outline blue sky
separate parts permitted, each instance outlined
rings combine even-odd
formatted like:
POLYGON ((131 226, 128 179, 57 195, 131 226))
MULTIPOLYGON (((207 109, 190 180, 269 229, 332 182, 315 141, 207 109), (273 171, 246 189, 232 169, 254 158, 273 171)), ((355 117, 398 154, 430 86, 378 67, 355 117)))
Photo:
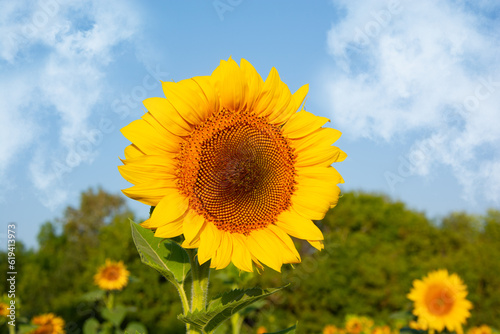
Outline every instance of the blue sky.
MULTIPOLYGON (((384 0, 336 1, 252 1, 248 0, 132 1, 1 1, 0 24, 0 93, 0 212, 4 223, 0 235, 1 245, 5 243, 6 223, 17 222, 20 240, 34 247, 40 223, 62 216, 65 206, 76 205, 81 191, 98 185, 115 194, 130 185, 116 171, 127 142, 118 129, 143 115, 144 111, 141 101, 147 97, 162 96, 160 81, 179 80, 198 75, 209 75, 223 58, 248 59, 264 78, 276 66, 282 80, 294 91, 305 83, 311 84, 305 109, 332 120, 329 124, 344 133, 337 143, 350 157, 336 166, 347 181, 341 189, 382 192, 407 203, 410 208, 425 211, 430 218, 439 218, 452 211, 483 213, 490 207, 500 208, 500 4, 496 1, 388 1, 384 0)), ((141 216, 145 217, 149 208, 128 199, 128 204, 141 216)))

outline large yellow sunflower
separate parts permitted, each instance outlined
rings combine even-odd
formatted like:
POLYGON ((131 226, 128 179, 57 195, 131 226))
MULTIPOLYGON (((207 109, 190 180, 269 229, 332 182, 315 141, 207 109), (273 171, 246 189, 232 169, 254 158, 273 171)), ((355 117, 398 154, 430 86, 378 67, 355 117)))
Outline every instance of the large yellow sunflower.
POLYGON ((311 220, 321 220, 328 209, 336 205, 340 191, 336 185, 344 180, 331 164, 345 159, 346 154, 332 145, 342 134, 337 130, 322 127, 329 119, 316 116, 300 108, 308 91, 308 84, 291 94, 274 67, 265 82, 250 63, 242 58, 240 66, 231 58, 220 63, 211 76, 200 76, 178 82, 162 82, 165 98, 149 98, 143 102, 148 111, 142 117, 123 128, 121 133, 133 143, 125 149, 124 165, 119 167, 122 176, 135 186, 122 191, 129 197, 156 207, 150 218, 141 225, 156 230, 155 236, 165 238, 184 236, 183 248, 197 248, 200 265, 211 259, 210 267, 220 269, 225 267, 232 261, 240 270, 253 271, 253 263, 262 269, 261 263, 280 272, 283 263, 299 263, 300 257, 290 236, 307 240, 320 251, 323 247, 323 234, 311 220))
POLYGON ((129 272, 126 268, 122 261, 116 262, 107 259, 105 265, 101 266, 97 272, 94 277, 95 284, 99 286, 102 290, 121 290, 126 286, 128 282, 129 272))
POLYGON ((435 330, 442 332, 446 326, 448 331, 455 331, 459 334, 463 333, 462 325, 470 315, 469 311, 473 305, 466 299, 467 293, 467 288, 459 277, 455 274, 449 275, 447 270, 437 270, 430 273, 421 280, 414 280, 413 287, 407 297, 414 302, 413 314, 417 316, 419 326, 424 330, 429 330, 432 332, 435 330))
POLYGON ((31 322, 35 325, 39 326, 35 329, 29 333, 36 334, 64 334, 66 333, 64 329, 65 323, 63 319, 54 315, 53 313, 47 313, 49 314, 44 314, 34 317, 31 322))

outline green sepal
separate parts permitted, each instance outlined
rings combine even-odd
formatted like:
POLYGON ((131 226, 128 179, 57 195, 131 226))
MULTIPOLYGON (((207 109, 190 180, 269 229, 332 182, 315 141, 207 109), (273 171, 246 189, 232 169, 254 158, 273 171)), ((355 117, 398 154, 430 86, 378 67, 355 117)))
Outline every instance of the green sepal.
POLYGON ((140 255, 142 262, 155 269, 161 273, 165 278, 176 285, 184 282, 190 271, 190 261, 187 252, 179 244, 167 238, 163 243, 163 239, 154 237, 154 232, 139 225, 131 221, 132 236, 137 249, 140 255))
POLYGON ((197 310, 193 312, 189 312, 185 315, 179 315, 178 318, 182 321, 191 325, 199 330, 201 330, 206 333, 211 333, 223 322, 242 309, 257 301, 270 295, 284 288, 283 287, 272 289, 263 289, 258 287, 254 288, 242 290, 243 289, 236 289, 222 294, 210 301, 206 310, 197 310))

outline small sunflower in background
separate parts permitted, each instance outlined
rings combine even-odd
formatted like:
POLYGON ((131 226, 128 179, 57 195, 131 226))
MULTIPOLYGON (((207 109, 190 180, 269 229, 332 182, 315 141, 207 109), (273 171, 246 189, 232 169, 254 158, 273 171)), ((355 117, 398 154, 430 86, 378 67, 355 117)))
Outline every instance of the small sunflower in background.
POLYGON ((413 283, 413 287, 407 297, 414 302, 413 314, 418 317, 418 324, 424 330, 429 330, 432 334, 435 330, 441 332, 446 328, 449 331, 454 331, 459 334, 463 334, 462 325, 466 323, 466 319, 470 316, 470 309, 472 309, 472 303, 466 299, 467 293, 467 287, 457 274, 449 274, 447 270, 437 270, 430 273, 421 280, 416 279, 413 283))
POLYGON ((483 325, 470 328, 467 332, 467 334, 491 334, 493 333, 492 328, 487 325, 484 325, 483 323, 483 325))
POLYGON ((391 334, 391 328, 387 325, 383 325, 385 326, 377 326, 372 329, 371 334, 391 334))
POLYGON ((339 333, 339 330, 336 326, 332 325, 326 325, 323 329, 322 334, 335 334, 339 333))
POLYGON ((254 265, 259 268, 264 264, 278 272, 284 263, 299 263, 301 259, 290 236, 308 241, 314 248, 323 249, 323 234, 311 220, 321 220, 327 211, 337 204, 340 192, 337 184, 344 182, 340 174, 330 165, 345 159, 346 154, 332 144, 342 135, 338 130, 322 127, 329 119, 313 115, 302 108, 309 86, 305 85, 292 94, 286 84, 281 81, 277 70, 273 67, 265 82, 248 61, 242 59, 239 66, 232 58, 220 64, 210 76, 199 76, 177 82, 162 82, 165 98, 149 98, 144 101, 147 113, 121 130, 124 136, 133 143, 125 149, 124 165, 119 167, 121 175, 135 186, 122 191, 127 196, 155 208, 150 218, 140 225, 156 230, 155 237, 163 238, 184 237, 183 248, 198 248, 197 255, 200 265, 210 260, 211 268, 222 269, 232 263, 242 271, 252 272, 254 265))
POLYGON ((126 286, 128 282, 128 278, 130 274, 126 268, 122 261, 116 262, 107 259, 104 265, 99 268, 97 273, 94 277, 95 284, 100 288, 104 290, 121 290, 126 286))
POLYGON ((263 326, 259 326, 261 327, 257 327, 259 328, 257 329, 256 334, 263 334, 267 333, 267 331, 266 327, 263 326))
POLYGON ((374 324, 373 320, 369 318, 364 316, 348 315, 346 319, 345 329, 347 333, 351 334, 370 333, 374 324))
POLYGON ((9 315, 9 309, 8 311, 9 306, 8 304, 1 302, 0 303, 0 317, 7 317, 8 313, 9 315))
POLYGON ((52 313, 44 314, 35 317, 31 320, 31 324, 39 326, 37 328, 30 332, 30 334, 64 334, 66 333, 64 329, 65 323, 63 319, 59 317, 52 313))

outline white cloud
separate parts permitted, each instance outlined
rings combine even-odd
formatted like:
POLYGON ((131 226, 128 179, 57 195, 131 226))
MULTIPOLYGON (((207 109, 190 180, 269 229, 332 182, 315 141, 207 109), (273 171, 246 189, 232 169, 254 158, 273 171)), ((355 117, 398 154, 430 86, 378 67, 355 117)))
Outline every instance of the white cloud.
POLYGON ((477 196, 499 204, 500 183, 495 173, 499 171, 500 161, 500 69, 498 58, 500 51, 499 36, 491 33, 495 22, 485 15, 493 9, 499 10, 492 0, 473 4, 456 1, 399 1, 365 0, 360 2, 342 2, 346 15, 328 31, 328 50, 334 60, 335 71, 327 78, 325 99, 332 112, 332 119, 351 136, 389 141, 416 136, 420 138, 411 148, 408 155, 419 156, 414 165, 414 173, 426 175, 438 164, 448 165, 464 188, 464 196, 471 200, 477 196), (423 154, 419 146, 437 143, 423 154))
MULTIPOLYGON (((89 132, 89 119, 96 111, 96 106, 103 98, 102 94, 106 88, 106 67, 114 60, 116 49, 123 43, 131 43, 131 38, 137 32, 139 22, 138 13, 124 1, 69 1, 47 0, 34 3, 30 1, 19 1, 9 2, 2 9, 0 16, 0 34, 8 37, 0 39, 0 66, 6 74, 0 78, 1 97, 0 134, 3 143, 8 143, 0 148, 0 182, 6 179, 6 171, 15 161, 15 152, 31 149, 34 157, 29 163, 32 182, 41 195, 54 199, 53 194, 58 193, 57 202, 63 202, 65 192, 57 182, 62 173, 48 163, 59 157, 66 171, 94 158, 93 152, 86 152, 67 162, 72 153, 78 152, 78 145, 87 139, 89 132), (48 140, 52 145, 41 145, 48 140)), ((50 207, 57 204, 52 201, 50 207)))

